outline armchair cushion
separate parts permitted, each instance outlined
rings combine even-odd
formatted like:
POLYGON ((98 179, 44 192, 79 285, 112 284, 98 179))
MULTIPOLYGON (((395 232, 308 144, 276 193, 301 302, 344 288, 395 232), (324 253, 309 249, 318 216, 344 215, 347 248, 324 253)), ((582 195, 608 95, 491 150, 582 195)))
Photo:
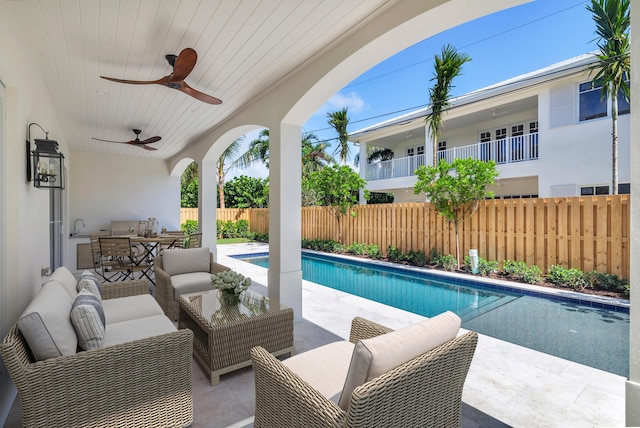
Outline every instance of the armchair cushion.
POLYGON ((208 247, 202 247, 200 248, 178 249, 165 249, 162 255, 163 263, 163 270, 170 276, 187 273, 196 272, 209 272, 210 266, 210 252, 208 247))
POLYGON ((76 353, 78 343, 76 333, 70 320, 70 313, 74 299, 69 297, 68 291, 59 281, 50 280, 42 286, 40 291, 27 307, 17 322, 17 326, 27 342, 34 356, 38 361, 65 355, 71 355, 76 353))
POLYGON ((101 346, 104 338, 106 324, 104 311, 100 302, 96 296, 87 289, 81 289, 78 294, 72 306, 70 314, 71 321, 78 337, 78 342, 81 349, 86 350, 96 349, 101 346))
POLYGON ((344 385, 344 380, 348 371, 354 347, 353 343, 346 341, 338 341, 313 349, 313 352, 307 352, 296 355, 286 359, 282 363, 325 397, 338 404, 339 398, 344 385))
POLYGON ((455 338, 461 326, 461 319, 452 312, 448 311, 434 317, 413 325, 378 336, 358 341, 355 346, 342 392, 338 404, 343 409, 347 411, 353 390, 357 387, 416 357, 429 351, 455 338))
MULTIPOLYGON (((173 287, 174 297, 176 299, 183 294, 202 291, 210 288, 213 289, 211 281, 211 274, 208 272, 193 272, 189 273, 185 273, 171 276, 171 282, 173 287)), ((178 250, 182 252, 187 250, 178 250)))

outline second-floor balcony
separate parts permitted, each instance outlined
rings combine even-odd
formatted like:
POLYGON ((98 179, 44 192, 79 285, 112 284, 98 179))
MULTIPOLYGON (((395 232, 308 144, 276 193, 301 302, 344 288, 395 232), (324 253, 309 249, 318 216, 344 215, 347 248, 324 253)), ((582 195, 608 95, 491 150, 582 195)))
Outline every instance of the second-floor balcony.
MULTIPOLYGON (((450 162, 457 158, 470 158, 486 161, 494 160, 498 165, 538 159, 538 133, 532 133, 523 135, 510 137, 486 142, 480 142, 470 145, 455 147, 437 152, 438 159, 445 159, 450 162)), ((431 165, 431 159, 426 160, 424 155, 418 155, 384 161, 366 165, 365 180, 369 181, 409 176, 413 174, 418 167, 427 163, 431 165)))

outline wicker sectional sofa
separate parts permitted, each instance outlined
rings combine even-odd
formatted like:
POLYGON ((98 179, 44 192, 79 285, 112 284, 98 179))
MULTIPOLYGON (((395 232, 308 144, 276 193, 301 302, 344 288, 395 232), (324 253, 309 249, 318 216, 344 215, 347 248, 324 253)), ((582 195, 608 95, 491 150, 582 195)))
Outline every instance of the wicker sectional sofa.
POLYGON ((79 343, 84 344, 76 322, 70 315, 79 300, 78 282, 65 267, 57 269, 28 306, 0 345, 0 353, 18 390, 22 406, 22 427, 176 427, 189 426, 193 420, 192 373, 192 347, 193 335, 190 330, 178 330, 149 293, 149 283, 145 279, 101 284, 101 300, 104 334, 100 344, 88 350, 79 350, 79 343))

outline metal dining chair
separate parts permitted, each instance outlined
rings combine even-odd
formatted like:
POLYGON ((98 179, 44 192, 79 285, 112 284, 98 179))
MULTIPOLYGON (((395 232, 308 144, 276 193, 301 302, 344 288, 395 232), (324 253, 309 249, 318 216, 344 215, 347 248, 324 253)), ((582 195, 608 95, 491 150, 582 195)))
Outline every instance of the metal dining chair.
POLYGON ((148 262, 146 258, 137 258, 134 253, 130 237, 99 237, 100 252, 104 262, 108 263, 109 271, 115 274, 105 278, 108 282, 129 279, 135 279, 135 274, 139 273, 153 283, 151 276, 152 264, 148 262))
POLYGON ((190 234, 187 239, 185 243, 185 248, 201 248, 202 244, 202 233, 197 233, 193 234, 190 234))

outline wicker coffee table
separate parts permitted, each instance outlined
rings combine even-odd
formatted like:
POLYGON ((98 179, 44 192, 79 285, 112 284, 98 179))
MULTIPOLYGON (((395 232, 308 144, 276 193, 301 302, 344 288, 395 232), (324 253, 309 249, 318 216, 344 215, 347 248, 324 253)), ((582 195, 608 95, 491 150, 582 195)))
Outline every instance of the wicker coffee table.
POLYGON ((179 310, 178 327, 191 329, 194 334, 194 355, 210 376, 211 386, 219 382, 220 375, 251 365, 250 351, 253 346, 261 346, 276 356, 293 353, 293 310, 254 292, 248 291, 241 295, 238 304, 230 304, 222 302, 217 290, 182 295, 179 299, 179 310))

